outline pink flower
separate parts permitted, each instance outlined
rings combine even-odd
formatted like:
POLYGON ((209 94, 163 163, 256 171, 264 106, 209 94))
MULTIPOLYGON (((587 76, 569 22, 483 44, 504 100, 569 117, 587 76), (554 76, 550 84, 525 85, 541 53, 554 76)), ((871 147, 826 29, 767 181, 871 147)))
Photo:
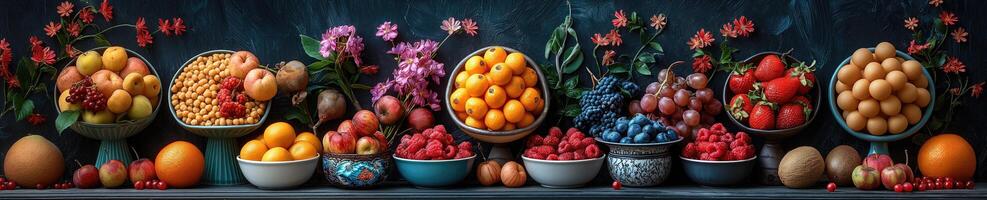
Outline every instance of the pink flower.
POLYGON ((65 47, 65 52, 70 58, 74 58, 79 52, 70 44, 66 44, 65 47))
MULTIPOLYGON (((0 66, 7 66, 12 60, 12 54, 11 50, 10 45, 6 40, 5 37, 4 39, 0 39, 0 66)), ((5 71, 7 70, 2 70, 5 71)))
POLYGON ((69 23, 69 24, 66 28, 67 33, 68 32, 70 36, 75 37, 79 36, 81 32, 81 25, 77 22, 76 21, 69 23))
POLYGON ((660 30, 664 28, 666 24, 666 17, 664 14, 660 14, 658 15, 653 15, 650 20, 651 21, 650 25, 656 29, 660 30))
POLYGON ((693 72, 698 73, 705 73, 711 69, 712 68, 711 57, 707 55, 701 55, 703 56, 695 57, 693 63, 692 62, 693 72))
POLYGON ((105 21, 109 21, 112 20, 112 16, 113 8, 108 2, 108 0, 103 0, 100 6, 99 11, 99 12, 103 17, 105 21))
POLYGON ((606 50, 604 53, 602 60, 602 64, 605 66, 609 66, 614 64, 615 63, 616 53, 614 50, 606 50))
POLYGON ((908 48, 907 49, 908 53, 913 55, 916 54, 917 54, 923 51, 929 47, 929 44, 917 44, 915 40, 912 40, 910 43, 908 48))
POLYGON ((57 33, 62 27, 63 26, 59 23, 51 22, 44 27, 44 31, 45 31, 47 36, 51 37, 55 37, 55 36, 57 33))
POLYGON ((442 20, 442 24, 440 27, 441 29, 446 31, 449 35, 453 34, 458 31, 462 28, 461 24, 462 23, 454 18, 451 17, 446 20, 442 20))
POLYGON ((942 70, 946 73, 950 73, 959 74, 966 71, 965 68, 966 68, 965 64, 961 62, 958 58, 951 56, 948 58, 946 63, 942 66, 942 70))
POLYGON ((738 37, 739 34, 738 33, 730 23, 726 23, 728 24, 724 24, 720 30, 721 36, 729 38, 734 38, 738 37))
POLYGON ((606 34, 606 37, 610 44, 614 45, 615 46, 619 46, 622 44, 622 40, 621 36, 616 29, 612 29, 609 33, 606 34))
POLYGON ((390 23, 392 22, 386 21, 384 23, 377 27, 377 31, 375 35, 382 38, 384 41, 388 41, 389 42, 394 40, 398 35, 397 28, 399 27, 395 24, 390 23))
POLYGON ((933 5, 933 7, 939 7, 943 2, 943 0, 929 0, 928 4, 931 5, 933 5))
POLYGON ((985 82, 980 82, 982 83, 975 84, 971 86, 971 96, 977 98, 981 95, 983 91, 983 87, 985 84, 985 82))
POLYGON ((471 36, 475 36, 478 32, 477 33, 478 28, 477 23, 471 19, 467 18, 462 21, 463 27, 463 28, 467 34, 468 34, 471 36))
POLYGON ((57 6, 57 10, 56 12, 62 17, 68 17, 72 14, 74 6, 71 2, 67 1, 65 1, 63 2, 57 6))
POLYGON ((41 48, 39 45, 37 48, 33 48, 32 51, 32 55, 31 59, 37 64, 45 64, 50 65, 54 64, 55 60, 55 52, 48 47, 41 48))
POLYGON ((623 10, 617 10, 619 11, 615 11, 614 16, 615 17, 612 21, 612 23, 615 28, 619 28, 627 26, 628 19, 626 17, 623 10))
POLYGON ((912 30, 914 31, 918 26, 918 20, 914 17, 910 17, 904 21, 904 25, 906 29, 912 30))
POLYGON ((80 20, 84 23, 88 24, 93 22, 94 20, 94 18, 92 10, 89 8, 84 8, 79 12, 78 16, 80 20))
POLYGON ((158 25, 159 31, 163 33, 167 36, 169 36, 171 35, 171 31, 170 30, 172 29, 170 24, 170 20, 164 19, 159 18, 158 25))
POLYGON ((148 30, 144 17, 139 17, 136 23, 135 22, 136 36, 136 40, 138 44, 139 47, 147 47, 148 45, 153 43, 153 38, 148 30))
POLYGON ((372 102, 376 101, 390 90, 405 98, 398 98, 411 100, 405 104, 423 107, 428 107, 436 111, 440 109, 440 101, 437 93, 429 89, 430 82, 436 85, 441 84, 441 78, 445 76, 444 64, 431 58, 438 47, 438 42, 430 40, 424 40, 413 43, 402 42, 396 45, 386 53, 397 56, 398 66, 392 73, 393 79, 377 84, 371 91, 372 102))
POLYGON ((958 21, 958 16, 957 18, 954 14, 947 11, 942 11, 939 15, 940 20, 941 18, 942 23, 948 26, 950 26, 956 24, 958 21))
POLYGON ((699 49, 707 47, 711 45, 714 40, 715 42, 715 40, 710 32, 708 32, 701 28, 687 43, 688 46, 690 46, 690 49, 699 49))
POLYGON ((607 46, 611 43, 610 42, 607 38, 603 36, 599 33, 595 33, 591 39, 593 43, 597 45, 598 46, 607 46))
POLYGON ((956 43, 962 43, 967 41, 967 39, 966 37, 968 34, 963 27, 959 27, 952 32, 951 35, 956 43))
POLYGON ((176 36, 180 36, 185 32, 187 27, 185 25, 182 18, 173 18, 173 23, 171 27, 171 29, 176 36))
POLYGON ((739 19, 735 19, 733 22, 734 25, 736 30, 741 37, 745 37, 749 36, 749 34, 755 31, 755 28, 753 22, 749 20, 744 16, 741 16, 739 19))

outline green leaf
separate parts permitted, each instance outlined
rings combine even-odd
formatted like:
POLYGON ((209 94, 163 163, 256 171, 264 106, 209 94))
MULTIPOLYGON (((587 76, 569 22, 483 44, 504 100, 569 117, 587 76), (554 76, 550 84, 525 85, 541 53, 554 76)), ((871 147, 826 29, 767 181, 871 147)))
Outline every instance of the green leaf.
POLYGON ((580 46, 577 42, 577 44, 569 48, 565 51, 565 58, 562 64, 564 68, 562 73, 568 74, 573 72, 577 70, 580 65, 581 65, 582 53, 580 50, 580 46), (580 63, 576 65, 569 65, 576 61, 580 61, 580 63))
POLYGON ((358 68, 354 62, 343 62, 342 65, 343 65, 342 67, 346 74, 355 74, 358 72, 358 68))
POLYGON ((107 39, 104 35, 100 34, 93 38, 94 42, 96 45, 96 47, 103 47, 112 46, 112 45, 107 39))
POLYGON ((294 107, 289 107, 288 111, 284 114, 285 119, 290 120, 298 120, 300 123, 305 124, 311 124, 311 116, 307 115, 304 111, 297 107, 292 106, 294 107))
POLYGON ((314 58, 318 60, 325 60, 325 56, 324 58, 319 51, 320 46, 319 41, 305 35, 299 35, 302 47, 306 54, 310 57, 314 58))
POLYGON ((76 123, 82 111, 78 110, 70 110, 68 111, 60 112, 56 119, 55 124, 58 133, 61 134, 62 132, 73 124, 76 123))
POLYGON ((573 89, 566 90, 566 96, 570 98, 576 99, 580 99, 582 95, 585 91, 585 89, 581 88, 571 88, 573 89))
POLYGON ((308 71, 310 72, 314 72, 320 70, 324 68, 330 64, 332 64, 332 62, 325 60, 322 60, 318 61, 308 65, 308 71))
POLYGON ((550 37, 550 38, 554 38, 554 40, 550 39, 548 44, 546 44, 545 57, 549 58, 551 54, 555 54, 559 53, 559 52, 562 47, 562 41, 565 36, 565 29, 563 26, 559 26, 554 29, 550 37))
POLYGON ((559 77, 553 66, 550 64, 543 64, 541 65, 543 74, 545 75, 546 81, 549 85, 551 87, 554 89, 559 89, 555 87, 557 85, 559 81, 559 77))
POLYGON ((692 57, 699 57, 705 55, 705 52, 704 51, 700 49, 696 49, 694 53, 693 52, 692 57))
POLYGON ((635 68, 636 68, 637 73, 644 75, 650 75, 652 74, 648 64, 644 62, 639 62, 635 68))
POLYGON ((16 78, 20 81, 22 85, 26 85, 34 82, 34 78, 35 78, 38 67, 36 67, 34 62, 29 59, 25 57, 26 58, 22 58, 18 64, 16 71, 16 78))
POLYGON ((24 119, 33 113, 35 106, 33 101, 29 99, 25 99, 20 105, 14 105, 18 107, 16 114, 17 121, 20 121, 24 119))
POLYGON ((658 52, 663 52, 663 49, 661 45, 657 42, 655 41, 651 41, 653 42, 648 43, 649 48, 650 47, 658 52))
POLYGON ((579 78, 578 76, 574 76, 567 79, 564 84, 565 85, 565 89, 569 90, 577 88, 579 84, 579 78))
POLYGON ((655 63, 656 61, 655 57, 654 59, 654 54, 644 53, 642 53, 638 58, 637 57, 638 61, 645 63, 655 63))
POLYGON ((579 69, 584 61, 584 55, 583 57, 581 53, 579 54, 577 54, 576 58, 571 62, 565 66, 564 71, 564 73, 569 74, 573 73, 574 72, 579 69))
POLYGON ((617 64, 610 65, 608 68, 608 72, 617 74, 630 72, 627 66, 625 64, 621 63, 615 63, 617 64))
POLYGON ((581 107, 577 104, 570 104, 563 108, 562 114, 567 117, 574 117, 578 116, 581 112, 581 107))
POLYGON ((372 89, 372 87, 368 85, 355 83, 350 85, 352 87, 350 88, 357 89, 368 90, 372 89))

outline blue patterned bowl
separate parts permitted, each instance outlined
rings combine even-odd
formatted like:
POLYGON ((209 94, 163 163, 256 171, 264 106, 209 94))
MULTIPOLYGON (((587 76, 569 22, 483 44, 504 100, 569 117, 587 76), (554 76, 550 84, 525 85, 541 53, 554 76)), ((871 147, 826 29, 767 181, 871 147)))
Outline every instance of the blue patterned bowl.
POLYGON ((476 155, 465 158, 446 160, 417 160, 400 158, 395 155, 394 158, 398 170, 404 178, 416 186, 423 187, 443 187, 452 185, 458 183, 467 177, 470 174, 476 155))
POLYGON ((345 154, 333 154, 327 153, 323 155, 322 164, 326 180, 332 185, 346 189, 366 189, 378 186, 385 181, 390 170, 392 163, 391 153, 384 153, 369 155, 345 154))
POLYGON ((710 186, 731 186, 745 181, 751 173, 755 163, 757 156, 745 160, 731 161, 714 161, 698 160, 681 157, 684 169, 686 174, 692 181, 701 185, 710 186))
POLYGON ((658 185, 664 182, 668 177, 671 171, 672 163, 672 157, 670 149, 675 144, 683 140, 680 136, 678 140, 661 143, 635 144, 623 144, 604 141, 599 138, 595 138, 599 142, 605 144, 609 147, 608 158, 608 167, 612 178, 621 182, 622 185, 632 187, 645 187, 658 185))

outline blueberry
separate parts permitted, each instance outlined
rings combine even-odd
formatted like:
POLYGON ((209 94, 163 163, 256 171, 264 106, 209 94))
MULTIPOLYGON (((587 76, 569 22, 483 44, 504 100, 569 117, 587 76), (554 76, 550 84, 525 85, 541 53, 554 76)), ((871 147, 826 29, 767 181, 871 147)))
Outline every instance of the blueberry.
POLYGON ((623 137, 620 141, 620 143, 627 144, 631 143, 632 141, 633 140, 629 137, 623 137))
POLYGON ((648 143, 651 138, 648 134, 639 134, 634 137, 634 143, 648 143))
POLYGON ((620 123, 618 122, 615 127, 615 131, 620 132, 624 132, 628 131, 628 125, 625 123, 620 123))
POLYGON ((642 127, 642 132, 647 134, 653 136, 658 132, 654 127, 649 125, 646 125, 642 127))
POLYGON ((606 141, 613 142, 617 142, 620 140, 621 136, 618 132, 610 131, 609 131, 605 133, 604 138, 606 141))
POLYGON ((658 134, 655 139, 656 141, 661 143, 662 142, 667 142, 669 141, 665 134, 658 134))
POLYGON ((668 141, 677 140, 678 138, 678 136, 675 131, 668 129, 665 133, 666 137, 670 140, 668 141))
POLYGON ((641 126, 640 126, 636 124, 632 124, 628 126, 627 131, 627 136, 632 137, 634 137, 639 134, 643 132, 640 131, 642 130, 641 126))
POLYGON ((663 130, 666 128, 658 121, 653 121, 652 123, 652 127, 653 126, 659 130, 663 130))
POLYGON ((635 115, 635 116, 631 121, 631 123, 638 124, 643 126, 645 122, 650 122, 650 121, 647 117, 642 114, 639 113, 635 115))

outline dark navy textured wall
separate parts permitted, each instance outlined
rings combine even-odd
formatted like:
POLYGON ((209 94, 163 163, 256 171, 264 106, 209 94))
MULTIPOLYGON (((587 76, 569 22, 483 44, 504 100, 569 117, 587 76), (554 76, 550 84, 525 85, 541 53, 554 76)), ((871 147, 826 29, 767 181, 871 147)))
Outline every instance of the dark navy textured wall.
MULTIPOLYGON (((437 59, 444 62, 448 70, 470 51, 489 45, 509 46, 525 52, 540 62, 547 35, 568 12, 564 1, 386 1, 382 0, 350 1, 236 1, 229 0, 177 1, 113 0, 115 23, 133 23, 139 17, 146 17, 153 30, 157 18, 183 17, 190 29, 185 35, 177 38, 158 35, 150 48, 137 48, 132 30, 116 30, 108 33, 111 42, 137 51, 149 59, 167 85, 180 64, 200 52, 216 49, 251 50, 265 63, 296 59, 311 63, 300 47, 298 34, 317 36, 332 26, 354 24, 367 43, 364 59, 382 67, 381 73, 364 82, 373 83, 388 78, 395 63, 385 52, 390 46, 373 36, 376 26, 385 21, 391 21, 399 26, 399 40, 408 41, 420 39, 441 40, 445 34, 439 27, 441 20, 450 17, 475 19, 481 28, 478 37, 452 37, 439 52, 437 59)), ((692 53, 685 43, 700 27, 715 32, 722 24, 743 14, 756 24, 755 36, 730 42, 741 50, 736 56, 743 58, 761 51, 785 51, 792 49, 797 59, 818 61, 820 79, 825 80, 832 75, 834 66, 857 48, 870 47, 881 41, 890 41, 903 50, 910 38, 910 32, 903 27, 903 19, 912 16, 935 17, 938 11, 930 8, 925 0, 835 0, 831 1, 572 1, 575 26, 586 53, 591 51, 589 36, 611 29, 610 20, 615 10, 636 11, 644 16, 665 12, 669 18, 668 30, 658 38, 667 52, 660 57, 658 67, 679 60, 689 60, 692 53)), ((48 45, 56 43, 43 35, 42 26, 55 19, 58 0, 31 1, 1 0, 0 5, 0 37, 12 42, 15 57, 27 56, 27 37, 34 35, 44 38, 48 45)), ((36 103, 49 120, 41 128, 13 121, 13 114, 0 119, 0 153, 4 153, 15 140, 27 134, 42 134, 61 148, 68 164, 77 159, 84 162, 94 162, 99 141, 81 137, 70 130, 59 136, 54 130, 55 112, 49 99, 38 97, 36 103)), ((982 20, 987 18, 987 1, 947 1, 944 7, 956 13, 962 26, 970 32, 968 44, 950 44, 948 50, 965 62, 972 80, 978 82, 987 78, 985 54, 987 27, 982 20)), ((839 128, 824 105, 816 121, 804 132, 788 140, 787 146, 813 145, 824 153, 839 144, 851 144, 864 153, 867 143, 852 137, 839 128)), ((169 112, 160 112, 153 126, 128 140, 144 157, 153 157, 157 150, 173 140, 188 140, 204 148, 205 140, 178 127, 169 112)), ((953 124, 953 132, 963 135, 978 152, 978 179, 985 180, 987 149, 987 125, 983 123, 986 100, 964 104, 953 124)), ((906 148, 914 155, 919 148, 908 140, 892 143, 893 156, 900 162, 906 148)), ((627 53, 639 43, 636 36, 625 35, 625 45, 620 49, 627 53)), ((275 109, 270 122, 282 119, 283 111, 275 109)), ((436 112, 440 122, 449 122, 443 112, 436 112)), ((287 98, 278 97, 276 105, 287 105, 287 98)), ((362 92, 364 105, 370 104, 366 92, 362 92)), ((686 74, 688 69, 682 66, 678 74, 686 74)), ((81 44, 79 49, 86 49, 93 44, 81 44)), ((646 78, 638 78, 638 83, 647 84, 646 78)), ((713 82, 721 82, 725 77, 720 75, 713 82)), ((104 24, 100 17, 96 23, 104 24)))

